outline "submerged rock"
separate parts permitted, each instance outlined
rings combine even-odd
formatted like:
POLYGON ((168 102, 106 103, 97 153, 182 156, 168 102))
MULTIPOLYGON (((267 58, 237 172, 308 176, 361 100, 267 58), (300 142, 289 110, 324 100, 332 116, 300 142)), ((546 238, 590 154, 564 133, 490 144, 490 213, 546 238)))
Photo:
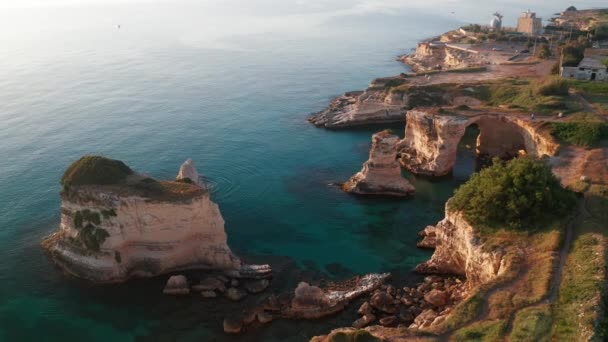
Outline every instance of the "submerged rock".
POLYGON ((232 334, 237 334, 241 332, 243 325, 243 321, 237 318, 225 318, 223 322, 223 326, 224 332, 232 334))
POLYGON ((225 292, 226 288, 223 282, 219 279, 215 277, 206 277, 198 284, 197 284, 192 287, 194 291, 214 291, 225 292))
POLYGON ((407 196, 414 193, 415 189, 406 179, 402 177, 400 164, 397 160, 397 144, 399 141, 399 137, 390 133, 389 131, 383 131, 372 136, 372 145, 368 161, 365 162, 362 170, 342 185, 343 190, 352 193, 366 195, 376 195, 407 196))
POLYGON ((246 290, 250 293, 255 294, 263 292, 264 290, 268 288, 270 284, 269 280, 265 279, 259 279, 261 280, 257 280, 247 281, 244 286, 246 290))
POLYGON ((239 301, 246 297, 247 293, 243 291, 236 288, 230 288, 226 290, 225 294, 226 298, 227 298, 233 301, 239 301))

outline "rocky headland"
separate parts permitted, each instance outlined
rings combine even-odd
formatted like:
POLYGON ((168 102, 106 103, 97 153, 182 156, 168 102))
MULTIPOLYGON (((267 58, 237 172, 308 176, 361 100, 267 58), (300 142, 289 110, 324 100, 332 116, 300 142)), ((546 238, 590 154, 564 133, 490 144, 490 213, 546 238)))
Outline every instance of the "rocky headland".
POLYGON ((149 277, 185 269, 221 270, 227 272, 238 273, 242 267, 241 260, 230 251, 224 229, 224 221, 217 205, 211 200, 209 192, 201 186, 191 159, 182 165, 177 181, 159 181, 136 173, 122 162, 101 157, 85 156, 70 166, 62 178, 63 189, 61 193, 61 222, 58 231, 44 240, 43 246, 57 265, 66 272, 77 277, 100 283, 119 282, 135 277, 149 277))
POLYGON ((392 122, 402 122, 405 114, 405 108, 407 108, 409 99, 405 94, 399 93, 393 93, 389 91, 390 85, 396 82, 401 82, 399 77, 394 78, 381 78, 372 81, 367 90, 363 91, 354 91, 346 93, 334 99, 326 109, 309 117, 308 121, 318 127, 333 128, 340 128, 373 124, 392 122))
POLYGON ((343 190, 347 192, 364 195, 408 196, 414 193, 415 189, 401 174, 401 168, 397 159, 397 145, 400 139, 389 131, 383 131, 373 135, 372 140, 372 145, 368 161, 364 162, 363 169, 352 177, 342 185, 343 190))

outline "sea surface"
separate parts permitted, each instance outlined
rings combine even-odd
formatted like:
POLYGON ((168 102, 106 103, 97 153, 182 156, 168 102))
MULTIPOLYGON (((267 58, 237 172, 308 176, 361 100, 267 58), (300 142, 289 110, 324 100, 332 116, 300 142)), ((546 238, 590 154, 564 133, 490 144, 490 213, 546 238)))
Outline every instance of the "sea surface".
MULTIPOLYGON (((224 300, 204 301, 198 297, 168 298, 160 295, 166 277, 101 287, 64 277, 49 261, 39 246, 41 239, 56 229, 59 221, 59 179, 67 166, 84 154, 99 154, 124 161, 134 169, 160 179, 174 178, 182 161, 190 157, 213 188, 213 196, 225 218, 229 244, 235 253, 255 262, 269 262, 280 272, 274 282, 286 289, 303 279, 342 279, 368 272, 394 272, 398 281, 412 279, 411 268, 431 255, 415 247, 418 231, 442 218, 444 203, 473 170, 473 156, 463 146, 453 178, 431 181, 404 174, 418 190, 413 199, 357 198, 344 193, 335 185, 359 171, 368 154, 372 134, 387 127, 402 135, 404 124, 337 131, 318 129, 305 122, 308 114, 323 109, 333 97, 346 91, 364 89, 374 77, 394 75, 409 70, 394 57, 411 51, 419 40, 468 22, 489 22, 498 4, 479 4, 475 1, 430 1, 426 4, 411 5, 390 1, 280 1, 140 2, 116 1, 103 5, 91 0, 75 4, 26 0, 23 5, 0 5, 0 308, 0 341, 302 341, 353 321, 353 312, 321 322, 281 322, 234 337, 221 333, 222 318, 237 306, 224 300)), ((559 1, 553 5, 538 4, 538 11, 546 16, 571 4, 559 1)), ((510 7, 511 21, 525 5, 516 1, 510 7)), ((587 0, 588 8, 601 3, 587 0)))

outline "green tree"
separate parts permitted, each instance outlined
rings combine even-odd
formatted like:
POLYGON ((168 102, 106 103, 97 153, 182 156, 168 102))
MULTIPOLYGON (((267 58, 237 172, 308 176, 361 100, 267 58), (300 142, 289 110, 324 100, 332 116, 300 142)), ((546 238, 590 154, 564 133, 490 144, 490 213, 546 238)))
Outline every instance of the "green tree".
POLYGON ((539 58, 544 59, 548 59, 552 54, 547 44, 542 44, 539 49, 539 58))
POLYGON ((470 222, 481 227, 505 227, 517 229, 531 229, 536 227, 550 219, 554 219, 569 214, 576 202, 574 194, 562 187, 548 165, 543 161, 527 157, 515 159, 506 163, 495 157, 493 165, 473 175, 469 181, 457 189, 454 196, 449 203, 450 209, 461 211, 470 222))

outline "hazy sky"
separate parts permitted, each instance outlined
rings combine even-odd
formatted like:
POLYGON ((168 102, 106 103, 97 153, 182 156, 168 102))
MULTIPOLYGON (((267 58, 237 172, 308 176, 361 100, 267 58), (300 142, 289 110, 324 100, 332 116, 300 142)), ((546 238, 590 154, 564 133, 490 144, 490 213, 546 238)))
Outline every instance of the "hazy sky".
POLYGON ((38 37, 42 34, 51 32, 69 32, 71 36, 87 30, 106 30, 120 24, 126 29, 151 32, 177 36, 181 39, 194 41, 203 39, 207 41, 217 40, 225 36, 273 32, 288 33, 323 34, 323 24, 346 18, 357 18, 381 13, 404 18, 420 17, 430 15, 464 23, 489 23, 495 10, 505 14, 505 23, 513 26, 520 12, 529 9, 537 12, 546 19, 553 13, 564 9, 572 4, 580 8, 607 6, 606 0, 586 0, 582 1, 562 0, 501 0, 491 1, 469 0, 424 0, 420 1, 402 0, 0 0, 0 38, 14 40, 38 37))

